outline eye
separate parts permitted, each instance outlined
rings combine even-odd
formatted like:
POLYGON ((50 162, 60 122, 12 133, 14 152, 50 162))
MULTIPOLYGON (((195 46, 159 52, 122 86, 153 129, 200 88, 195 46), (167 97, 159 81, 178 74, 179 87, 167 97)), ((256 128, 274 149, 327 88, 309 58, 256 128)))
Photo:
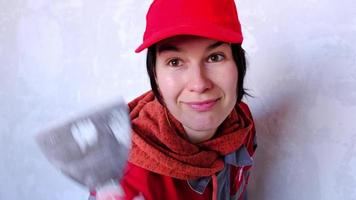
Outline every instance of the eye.
POLYGON ((168 65, 172 67, 177 67, 182 65, 182 61, 178 58, 172 58, 174 59, 170 59, 167 64, 168 65))
POLYGON ((209 56, 208 61, 209 62, 219 62, 223 60, 224 60, 225 56, 221 54, 213 54, 209 56))

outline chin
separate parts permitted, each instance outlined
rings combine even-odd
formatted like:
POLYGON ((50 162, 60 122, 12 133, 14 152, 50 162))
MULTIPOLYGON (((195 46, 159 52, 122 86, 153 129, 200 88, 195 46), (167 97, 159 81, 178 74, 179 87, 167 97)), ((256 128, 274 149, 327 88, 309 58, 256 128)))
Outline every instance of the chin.
POLYGON ((196 121, 192 123, 192 120, 190 120, 185 124, 189 127, 197 131, 203 131, 216 130, 220 124, 221 123, 209 121, 208 120, 200 121, 202 120, 196 121))

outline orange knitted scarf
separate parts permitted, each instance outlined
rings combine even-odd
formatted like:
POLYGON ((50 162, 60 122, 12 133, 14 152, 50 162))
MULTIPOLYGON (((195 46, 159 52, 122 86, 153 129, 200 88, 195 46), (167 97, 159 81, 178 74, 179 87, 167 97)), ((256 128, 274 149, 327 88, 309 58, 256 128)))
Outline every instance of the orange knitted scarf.
POLYGON ((237 104, 231 113, 220 126, 212 139, 195 145, 187 140, 186 134, 180 122, 173 117, 155 98, 151 91, 146 93, 129 103, 131 121, 133 130, 132 135, 132 149, 129 157, 129 161, 134 164, 151 171, 164 175, 186 180, 190 179, 194 179, 205 176, 211 176, 224 168, 223 156, 235 151, 242 145, 247 143, 251 138, 254 125, 251 115, 246 104, 242 103, 237 104))

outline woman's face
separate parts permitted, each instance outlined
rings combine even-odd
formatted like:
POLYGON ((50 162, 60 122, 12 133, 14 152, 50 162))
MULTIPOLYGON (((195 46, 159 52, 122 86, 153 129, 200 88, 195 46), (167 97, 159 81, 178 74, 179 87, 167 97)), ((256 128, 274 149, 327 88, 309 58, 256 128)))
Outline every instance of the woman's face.
POLYGON ((238 74, 236 65, 233 58, 231 48, 229 44, 205 38, 193 36, 178 36, 159 42, 156 46, 156 80, 162 97, 167 108, 173 116, 181 122, 190 140, 196 143, 210 139, 214 134, 218 127, 230 113, 234 107, 237 97, 237 84, 238 74))

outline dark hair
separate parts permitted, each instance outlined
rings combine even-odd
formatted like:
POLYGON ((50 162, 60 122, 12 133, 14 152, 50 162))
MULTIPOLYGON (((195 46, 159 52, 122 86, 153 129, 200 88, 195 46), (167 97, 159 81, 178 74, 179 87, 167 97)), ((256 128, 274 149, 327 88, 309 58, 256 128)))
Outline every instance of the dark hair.
MULTIPOLYGON (((242 49, 241 44, 231 44, 231 47, 233 58, 237 67, 238 74, 237 93, 237 102, 240 102, 244 95, 248 94, 243 86, 245 74, 246 74, 246 63, 245 52, 243 48, 242 49)), ((158 86, 156 82, 156 47, 157 46, 153 45, 148 48, 146 60, 146 64, 147 70, 149 77, 152 91, 159 102, 164 106, 164 102, 162 97, 159 91, 158 86)))

